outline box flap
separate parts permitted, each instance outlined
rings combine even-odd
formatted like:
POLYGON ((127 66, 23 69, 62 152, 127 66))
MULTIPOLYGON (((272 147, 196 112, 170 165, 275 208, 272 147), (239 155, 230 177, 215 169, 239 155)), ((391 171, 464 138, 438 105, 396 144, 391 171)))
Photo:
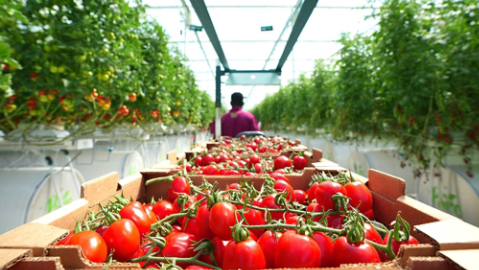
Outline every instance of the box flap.
POLYGON ((77 221, 83 218, 87 212, 89 207, 89 202, 85 199, 78 199, 67 205, 49 213, 35 220, 31 221, 31 223, 37 223, 55 226, 65 229, 69 230, 73 230, 75 226, 77 221))
POLYGON ((62 270, 66 269, 61 265, 60 259, 55 257, 50 258, 46 257, 28 257, 20 261, 15 264, 10 268, 7 270, 40 270, 38 269, 47 270, 62 270))
POLYGON ((0 248, 22 248, 32 249, 33 253, 33 256, 41 256, 45 255, 45 251, 46 247, 55 242, 60 238, 64 237, 69 231, 58 227, 35 223, 27 223, 12 230, 0 235, 0 248))
POLYGON ((437 257, 413 257, 409 258, 408 263, 405 269, 412 270, 427 270, 431 269, 438 270, 457 270, 456 268, 445 260, 441 258, 437 257))
POLYGON ((312 149, 312 155, 313 153, 312 158, 315 160, 319 160, 319 161, 323 158, 323 154, 322 150, 315 148, 312 149))
POLYGON ((0 269, 6 269, 10 267, 13 264, 17 262, 23 258, 30 256, 32 256, 32 251, 29 249, 0 249, 0 269))
POLYGON ((178 165, 177 164, 173 164, 168 160, 161 162, 151 167, 150 169, 174 169, 178 167, 178 165))
POLYGON ((323 167, 335 167, 335 166, 339 167, 339 165, 333 162, 329 161, 324 161, 326 162, 320 161, 322 162, 316 162, 312 163, 312 166, 319 169, 323 167))
POLYGON ((132 175, 120 180, 119 184, 121 187, 121 192, 123 193, 124 197, 129 199, 130 197, 134 199, 135 200, 139 200, 143 198, 145 194, 145 185, 141 173, 137 173, 133 175, 132 175))
POLYGON ((113 172, 97 178, 82 184, 81 193, 81 197, 87 200, 91 205, 97 203, 101 201, 108 195, 114 194, 118 189, 118 172, 113 172))
POLYGON ((442 257, 457 268, 460 269, 479 269, 479 249, 470 249, 468 250, 453 250, 441 251, 437 254, 442 257))
POLYGON ((395 202, 397 198, 405 194, 405 181, 402 179, 380 171, 372 169, 370 169, 368 173, 368 179, 369 177, 368 185, 371 191, 381 195, 383 197, 391 201, 391 202, 395 202))
POLYGON ((168 161, 170 161, 172 163, 176 164, 177 160, 177 152, 176 150, 172 150, 172 151, 167 152, 167 157, 166 157, 168 161))
POLYGON ((473 249, 479 249, 479 228, 458 219, 449 219, 415 226, 415 229, 420 233, 431 239, 433 244, 437 245, 440 250, 473 249))
POLYGON ((399 253, 396 260, 398 264, 402 267, 406 267, 406 266, 408 262, 411 257, 424 257, 428 256, 432 257, 436 256, 437 249, 435 246, 428 244, 421 244, 417 245, 404 245, 400 247, 399 253))

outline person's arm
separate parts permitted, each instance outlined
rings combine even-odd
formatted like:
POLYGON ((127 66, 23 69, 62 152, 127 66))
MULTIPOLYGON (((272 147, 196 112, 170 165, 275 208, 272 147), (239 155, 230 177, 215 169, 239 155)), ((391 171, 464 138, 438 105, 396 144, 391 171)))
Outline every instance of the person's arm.
POLYGON ((255 117, 253 116, 251 120, 252 120, 251 123, 251 131, 259 131, 255 117))

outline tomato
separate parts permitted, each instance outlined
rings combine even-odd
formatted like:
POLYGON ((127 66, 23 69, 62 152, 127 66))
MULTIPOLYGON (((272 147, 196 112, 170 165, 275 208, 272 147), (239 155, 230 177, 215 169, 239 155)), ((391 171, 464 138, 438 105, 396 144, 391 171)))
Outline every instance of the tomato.
MULTIPOLYGON (((141 243, 141 244, 140 248, 144 254, 146 254, 148 253, 150 249, 153 244, 153 241, 151 239, 147 238, 141 243)), ((158 246, 155 246, 152 251, 152 253, 159 252, 160 250, 158 246)))
POLYGON ((249 164, 252 165, 256 164, 260 162, 260 159, 258 155, 256 154, 254 154, 250 156, 249 159, 249 164))
POLYGON ((195 235, 200 239, 206 238, 211 239, 215 237, 215 235, 211 229, 210 226, 209 221, 210 211, 206 204, 204 205, 199 208, 196 217, 197 222, 198 220, 196 233, 195 235))
POLYGON ((238 183, 232 183, 227 186, 227 190, 233 190, 231 189, 237 190, 241 190, 241 185, 238 183))
POLYGON ((66 237, 62 239, 54 245, 67 245, 71 237, 73 236, 74 232, 75 231, 69 231, 69 233, 66 237))
POLYGON ((302 190, 298 189, 295 189, 293 192, 293 201, 295 201, 299 203, 304 205, 305 204, 306 196, 306 192, 302 190))
POLYGON ((181 226, 177 225, 173 225, 172 228, 172 232, 171 230, 172 234, 174 232, 182 232, 182 230, 181 226))
POLYGON ((186 269, 208 269, 210 268, 202 266, 196 265, 191 265, 185 268, 186 269))
MULTIPOLYGON (((131 259, 141 258, 141 257, 145 256, 145 254, 141 248, 139 248, 132 257, 131 259)), ((146 263, 147 262, 141 262, 139 263, 141 267, 144 267, 146 263)))
POLYGON ((278 191, 279 192, 285 192, 287 193, 286 198, 289 202, 292 199, 294 190, 293 190, 292 186, 285 181, 283 180, 276 180, 274 184, 274 189, 278 191))
POLYGON ((306 192, 307 196, 307 198, 310 204, 316 197, 315 194, 315 191, 319 185, 319 182, 315 182, 315 184, 314 182, 306 192))
POLYGON ((269 176, 276 180, 283 180, 290 184, 291 184, 289 179, 283 174, 285 173, 274 172, 272 173, 270 173, 269 176))
POLYGON ((105 262, 108 254, 108 249, 104 239, 99 234, 94 231, 82 231, 73 235, 70 239, 68 243, 70 245, 79 245, 82 251, 86 258, 93 262, 105 262))
POLYGON ((155 213, 159 220, 160 220, 172 214, 174 214, 173 205, 171 202, 164 200, 158 200, 153 207, 153 212, 155 213))
POLYGON ((96 232, 102 236, 103 236, 104 232, 108 229, 108 226, 106 225, 101 225, 103 226, 99 226, 96 230, 96 232))
MULTIPOLYGON (((200 201, 201 199, 205 198, 205 196, 199 193, 196 196, 196 201, 200 201)), ((211 190, 202 190, 202 192, 209 195, 210 193, 211 195, 211 190)), ((205 205, 207 204, 207 200, 205 200, 201 202, 200 205, 201 206, 205 205)))
POLYGON ((307 162, 305 157, 303 156, 295 156, 293 159, 293 165, 296 170, 303 170, 306 166, 307 162))
POLYGON ((369 220, 375 220, 375 218, 374 213, 372 209, 369 210, 363 213, 369 220))
POLYGON ((341 229, 342 227, 343 229, 343 220, 345 216, 346 215, 328 215, 327 218, 328 223, 328 227, 341 229))
MULTIPOLYGON (((418 240, 414 237, 410 235, 409 239, 404 241, 399 242, 393 237, 391 241, 391 245, 393 253, 397 255, 398 255, 400 248, 403 245, 415 245, 420 244, 418 240)), ((379 255, 381 259, 381 261, 386 261, 390 260, 388 256, 385 254, 381 252, 378 252, 379 255)), ((383 244, 387 244, 388 238, 389 238, 389 234, 386 234, 383 241, 383 244)))
POLYGON ((292 163, 290 159, 285 156, 282 155, 278 157, 274 160, 274 166, 275 170, 282 169, 287 167, 291 167, 292 165, 292 163))
MULTIPOLYGON (((213 243, 214 247, 213 252, 213 256, 218 267, 223 265, 223 261, 225 250, 227 246, 232 240, 228 240, 226 241, 221 239, 217 237, 215 237, 210 241, 213 243)), ((209 255, 204 254, 206 255, 202 255, 202 261, 214 265, 209 256, 209 255)))
POLYGON ((291 230, 284 233, 280 239, 276 248, 275 255, 275 267, 280 268, 316 268, 320 265, 321 255, 321 251, 315 240, 311 237, 299 234, 295 231, 291 230))
POLYGON ((304 221, 305 219, 296 215, 293 214, 293 215, 286 217, 286 223, 289 224, 293 224, 291 225, 297 224, 298 220, 300 219, 304 221))
MULTIPOLYGON (((193 241, 197 242, 199 239, 195 236, 191 234, 187 233, 174 233, 176 234, 169 236, 171 237, 166 238, 166 245, 162 250, 160 254, 161 257, 165 256, 166 257, 189 258, 195 256, 197 252, 194 250, 193 241)), ((185 263, 177 263, 178 266, 185 268, 191 264, 185 263)))
POLYGON ((208 155, 204 155, 202 159, 202 166, 206 166, 210 165, 213 159, 213 156, 210 154, 206 154, 208 155))
POLYGON ((380 262, 380 259, 378 253, 372 245, 365 241, 358 243, 350 243, 345 236, 339 236, 333 244, 333 253, 331 265, 333 267, 337 267, 343 264, 371 263, 380 262))
POLYGON ((149 208, 147 209, 153 210, 153 205, 151 204, 144 204, 143 206, 145 209, 149 208))
POLYGON ((145 206, 145 211, 148 216, 150 219, 151 224, 152 224, 158 221, 158 219, 156 215, 152 210, 153 209, 147 208, 145 206))
POLYGON ((323 232, 313 232, 313 237, 315 241, 318 245, 321 251, 321 261, 319 267, 329 267, 331 264, 331 258, 333 255, 333 241, 331 237, 327 235, 323 232))
MULTIPOLYGON (((172 193, 173 196, 171 201, 173 201, 177 198, 179 193, 191 194, 190 193, 190 185, 189 180, 182 176, 177 176, 179 177, 175 177, 172 182, 171 187, 173 194, 172 193)), ((167 199, 170 200, 170 198, 167 199)))
POLYGON ((334 210, 335 208, 335 203, 332 198, 332 196, 339 192, 345 195, 347 194, 345 188, 340 184, 335 182, 329 181, 324 181, 326 182, 321 182, 318 186, 315 191, 315 197, 318 203, 326 210, 334 210))
MULTIPOLYGON (((175 200, 173 204, 173 209, 174 213, 179 213, 182 211, 182 207, 180 206, 178 202, 179 198, 175 200)), ((193 196, 189 195, 186 196, 188 196, 188 200, 187 201, 183 207, 183 209, 186 209, 190 207, 190 206, 194 204, 194 200, 193 196)), ((185 219, 187 218, 183 216, 178 219, 179 223, 183 224, 185 219)))
POLYGON ((261 269, 265 269, 266 265, 266 262, 264 254, 261 248, 257 242, 248 237, 248 238, 244 240, 239 242, 231 241, 226 248, 225 251, 222 268, 225 269, 242 269, 246 270, 261 269))
POLYGON ((352 207, 357 208, 361 212, 366 212, 372 208, 372 196, 368 187, 364 184, 358 181, 347 183, 344 187, 349 198, 349 203, 352 207))
POLYGON ((377 230, 376 231, 375 227, 366 222, 364 224, 364 228, 366 236, 365 235, 366 239, 367 239, 376 243, 381 244, 383 243, 383 240, 381 236, 377 230))
POLYGON ((255 165, 254 163, 254 168, 256 173, 258 173, 258 174, 262 172, 263 166, 261 163, 256 163, 255 165))
MULTIPOLYGON (((263 212, 253 209, 244 208, 245 212, 244 216, 246 220, 247 221, 243 224, 254 225, 264 225, 265 223, 263 216, 263 212)), ((252 229, 249 231, 257 237, 257 238, 260 237, 265 230, 263 229, 252 229)), ((238 214, 238 220, 241 220, 239 213, 238 214)))
POLYGON ((140 234, 136 226, 131 220, 127 219, 120 219, 110 225, 103 235, 103 237, 108 247, 108 252, 113 252, 113 259, 121 262, 125 262, 131 259, 133 255, 138 249, 140 245, 140 234))
POLYGON ((195 160, 195 162, 196 166, 200 167, 203 166, 203 160, 202 156, 198 156, 195 160))
POLYGON ((208 175, 216 175, 220 172, 219 171, 216 165, 210 165, 203 168, 203 174, 208 175))
MULTIPOLYGON (((322 212, 322 207, 317 202, 313 202, 309 204, 306 210, 308 212, 316 213, 321 212, 322 212)), ((313 218, 313 222, 314 221, 318 222, 321 218, 321 216, 317 216, 313 218)))
POLYGON ((281 232, 276 232, 268 230, 268 231, 264 232, 258 240, 258 243, 262 249, 266 260, 266 266, 269 270, 271 268, 275 268, 275 254, 276 248, 280 238, 281 238, 282 234, 281 232))
POLYGON ((259 154, 260 153, 266 153, 266 152, 268 149, 268 147, 264 146, 260 147, 258 149, 259 154))
MULTIPOLYGON (((271 194, 262 199, 262 203, 264 208, 275 209, 279 209, 283 208, 283 207, 277 204, 275 198, 276 194, 271 194)), ((284 212, 270 212, 272 220, 273 219, 278 220, 282 220, 284 212)))
POLYGON ((218 237, 223 240, 228 240, 233 239, 231 229, 230 227, 236 225, 235 212, 238 209, 234 205, 228 202, 219 202, 212 207, 210 211, 209 221, 210 227, 213 233, 218 237))
POLYGON ((145 211, 142 205, 140 203, 141 207, 141 208, 137 207, 133 202, 127 205, 123 208, 121 209, 119 213, 122 219, 128 219, 132 221, 136 225, 141 236, 150 232, 150 228, 152 223, 150 218, 145 211))

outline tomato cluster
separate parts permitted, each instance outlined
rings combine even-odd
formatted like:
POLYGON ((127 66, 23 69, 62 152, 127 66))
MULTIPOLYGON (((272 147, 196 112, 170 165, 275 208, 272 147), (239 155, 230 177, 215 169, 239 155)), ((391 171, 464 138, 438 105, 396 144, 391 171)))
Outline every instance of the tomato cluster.
POLYGON ((374 221, 373 203, 371 194, 367 186, 345 174, 332 175, 320 174, 314 176, 308 190, 294 189, 286 175, 276 173, 276 179, 267 176, 260 190, 255 189, 250 182, 230 182, 223 190, 206 181, 197 187, 187 177, 179 173, 172 177, 149 179, 147 185, 159 181, 171 180, 166 199, 162 199, 146 204, 116 196, 116 201, 102 207, 99 214, 89 213, 89 219, 82 224, 78 224, 76 232, 58 244, 79 245, 87 258, 95 262, 104 262, 110 254, 114 260, 121 262, 138 262, 144 267, 158 268, 162 264, 174 264, 178 267, 189 269, 247 269, 329 267, 353 263, 376 263, 394 258, 401 245, 418 243, 409 233, 409 224, 398 215, 394 229, 390 230, 374 221))
POLYGON ((187 173, 191 174, 210 175, 241 175, 250 176, 256 174, 271 174, 278 172, 283 174, 286 173, 300 172, 306 167, 307 161, 301 152, 293 152, 294 157, 288 157, 281 155, 281 151, 295 144, 281 137, 262 137, 258 136, 248 140, 245 136, 239 139, 226 139, 221 141, 219 147, 214 148, 210 151, 193 157, 187 164, 180 162, 182 164, 181 169, 185 169, 187 173))

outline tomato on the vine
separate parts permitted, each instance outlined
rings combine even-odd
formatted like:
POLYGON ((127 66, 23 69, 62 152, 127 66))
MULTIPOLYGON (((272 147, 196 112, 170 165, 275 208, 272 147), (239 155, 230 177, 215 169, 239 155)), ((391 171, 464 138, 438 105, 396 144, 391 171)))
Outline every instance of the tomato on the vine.
POLYGON ((150 232, 150 228, 152 223, 150 218, 143 207, 140 202, 141 209, 136 203, 132 202, 127 205, 121 209, 119 213, 121 217, 122 218, 131 220, 136 226, 141 236, 150 232))
POLYGON ((230 240, 233 238, 231 230, 231 227, 236 224, 235 212, 237 209, 234 205, 228 202, 219 202, 212 207, 210 211, 209 220, 210 227, 213 233, 218 237, 223 240, 230 240))
POLYGON ((278 157, 274 160, 274 166, 275 170, 282 169, 287 167, 291 167, 292 165, 292 163, 290 159, 285 156, 282 155, 278 157))
POLYGON ((275 267, 275 253, 278 242, 282 235, 282 233, 269 230, 266 230, 261 236, 258 240, 258 243, 262 249, 266 260, 266 267, 270 269, 275 267))
POLYGON ((275 267, 280 268, 314 268, 319 266, 321 261, 321 251, 317 243, 312 237, 300 234, 295 231, 291 230, 284 233, 281 237, 276 248, 275 255, 275 267))
POLYGON ((108 250, 107 245, 104 239, 99 234, 94 231, 81 231, 71 236, 70 241, 69 239, 68 245, 79 245, 82 251, 86 258, 93 262, 105 262, 108 254, 108 250))
MULTIPOLYGON (((162 250, 160 254, 161 257, 171 257, 184 258, 188 258, 192 257, 196 255, 197 251, 194 250, 193 243, 199 241, 197 237, 191 234, 187 233, 176 233, 166 239, 166 245, 162 250)), ((191 264, 185 263, 178 263, 178 266, 184 268, 191 264)))
POLYGON ((295 156, 293 159, 293 165, 296 170, 302 170, 306 167, 307 161, 305 157, 303 156, 295 156))
MULTIPOLYGON (((391 240, 391 247, 394 254, 398 255, 399 253, 400 247, 403 245, 408 245, 412 244, 413 245, 420 244, 418 240, 414 237, 410 235, 408 239, 403 241, 398 242, 394 237, 391 240)), ((378 251, 381 261, 385 261, 390 260, 388 256, 387 255, 383 253, 378 251)), ((390 235, 386 234, 383 240, 383 244, 387 244, 390 235)))
POLYGON ((225 251, 222 268, 225 269, 241 269, 248 270, 261 269, 265 269, 266 265, 266 262, 264 254, 261 248, 257 242, 252 239, 248 237, 248 238, 244 240, 239 242, 231 241, 226 248, 225 251))
MULTIPOLYGON (((211 241, 212 242, 214 246, 213 251, 213 256, 217 266, 221 267, 223 264, 223 260, 226 247, 230 242, 235 240, 222 240, 218 237, 214 237, 211 241)), ((202 256, 202 261, 214 265, 209 255, 205 254, 203 255, 202 256)))
POLYGON ((327 235, 323 232, 318 232, 314 231, 312 236, 318 245, 321 251, 321 261, 319 267, 329 267, 331 264, 331 260, 333 253, 333 241, 331 237, 327 235))
POLYGON ((157 216, 159 220, 160 220, 174 213, 173 206, 173 205, 171 202, 163 200, 158 200, 153 207, 153 211, 157 216))
POLYGON ((136 226, 131 220, 127 219, 120 219, 110 225, 103 235, 103 237, 108 247, 109 252, 113 252, 113 258, 118 261, 123 262, 129 261, 134 254, 138 249, 140 245, 140 234, 136 226))
POLYGON ((372 196, 370 191, 368 187, 364 184, 358 181, 347 183, 344 187, 349 198, 349 203, 352 207, 356 208, 361 212, 365 212, 369 211, 372 207, 373 202, 372 201, 372 196))
POLYGON ((351 243, 348 241, 346 236, 341 236, 337 238, 333 244, 333 253, 331 265, 333 267, 337 267, 343 264, 371 263, 380 262, 379 256, 376 250, 372 245, 365 241, 362 241, 358 243, 351 243))
POLYGON ((326 210, 334 210, 335 206, 335 203, 332 197, 334 195, 338 193, 340 193, 344 195, 348 194, 347 193, 345 189, 341 184, 331 181, 325 181, 320 183, 317 187, 315 191, 315 197, 318 203, 326 210))

